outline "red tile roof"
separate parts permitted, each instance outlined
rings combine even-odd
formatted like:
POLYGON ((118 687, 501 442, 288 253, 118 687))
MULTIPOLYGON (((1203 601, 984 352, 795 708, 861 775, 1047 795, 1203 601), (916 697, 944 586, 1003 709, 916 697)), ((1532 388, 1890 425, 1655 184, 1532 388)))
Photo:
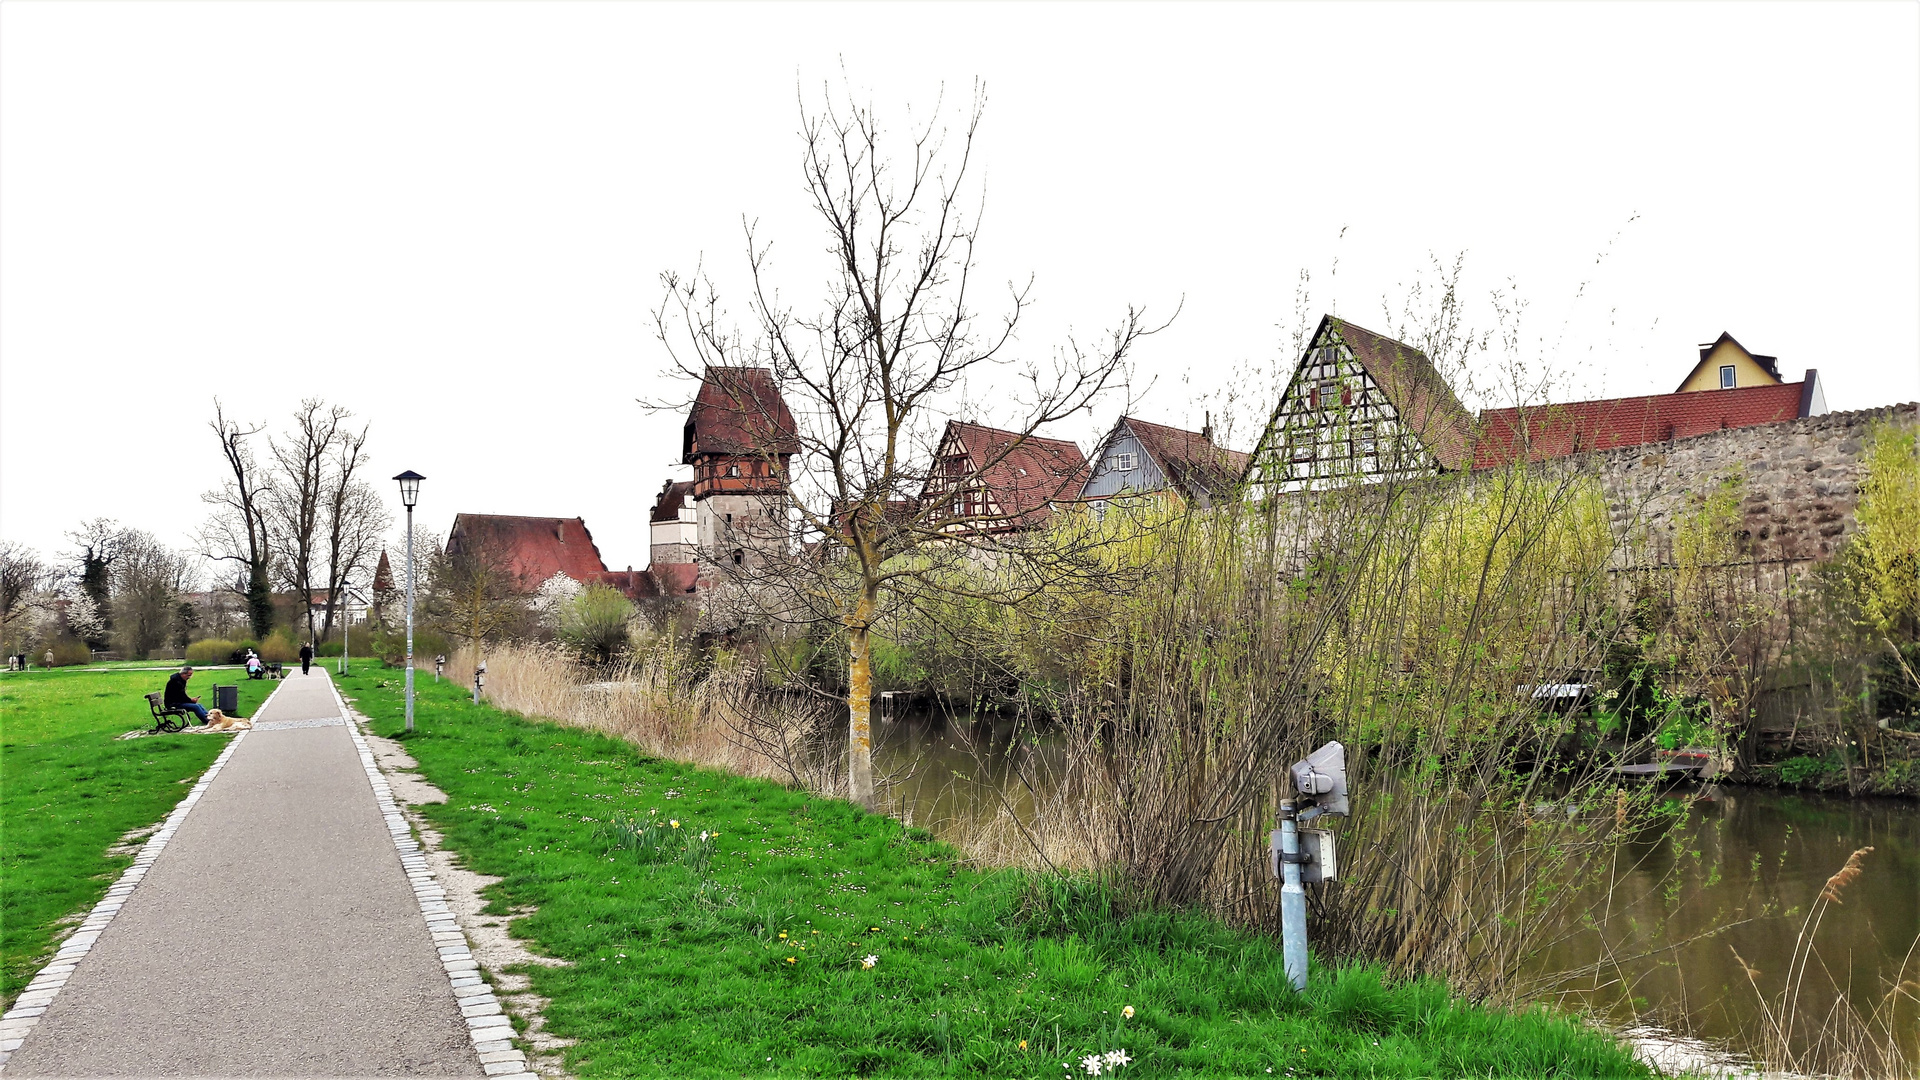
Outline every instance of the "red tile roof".
MULTIPOLYGON (((1085 477, 1086 458, 1075 442, 1028 435, 1022 440, 1020 433, 950 420, 940 444, 940 454, 949 457, 956 446, 964 450, 969 460, 966 472, 980 471, 979 480, 998 508, 998 520, 980 523, 986 529, 1034 525, 1056 499, 1076 497, 1085 477)), ((933 473, 923 491, 923 500, 942 501, 939 486, 944 462, 935 460, 933 473)))
POLYGON ((1394 406, 1401 423, 1412 430, 1427 451, 1446 469, 1466 468, 1471 460, 1472 418, 1424 353, 1405 344, 1337 318, 1326 315, 1313 340, 1318 341, 1328 329, 1351 350, 1354 357, 1394 406))
POLYGON ((1122 417, 1119 423, 1130 429, 1172 484, 1184 495, 1190 498, 1197 496, 1216 497, 1233 487, 1245 469, 1249 454, 1216 446, 1206 434, 1150 423, 1131 417, 1122 417))
POLYGON ((683 463, 694 464, 697 456, 712 454, 737 455, 773 455, 798 453, 800 449, 794 419, 769 369, 758 367, 709 367, 686 420, 683 437, 683 463))
POLYGON ((650 523, 673 522, 679 520, 679 515, 694 489, 694 481, 677 481, 667 480, 650 513, 650 523))
POLYGON ((1481 429, 1474 450, 1475 467, 1483 468, 1511 463, 1523 450, 1527 459, 1537 461, 1584 452, 1660 442, 1725 429, 1765 424, 1805 416, 1810 389, 1805 382, 1538 406, 1533 408, 1487 410, 1481 414, 1481 429))
POLYGON ((528 590, 536 588, 558 572, 585 584, 608 571, 582 518, 554 518, 458 513, 446 543, 450 554, 474 545, 489 551, 506 564, 528 590))

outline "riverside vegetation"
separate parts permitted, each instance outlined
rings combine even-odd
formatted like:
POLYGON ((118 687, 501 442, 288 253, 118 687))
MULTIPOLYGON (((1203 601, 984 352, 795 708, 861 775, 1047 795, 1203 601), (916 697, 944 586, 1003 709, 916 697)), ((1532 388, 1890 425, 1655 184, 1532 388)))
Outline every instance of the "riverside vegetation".
MULTIPOLYGON (((515 935, 567 966, 529 968, 551 1034, 578 1041, 567 1051, 569 1067, 582 1076, 890 1075, 1161 1075, 1511 1077, 1652 1075, 1603 1032, 1543 1010, 1513 1012, 1467 1003, 1432 979, 1394 977, 1371 963, 1318 968, 1305 996, 1292 994, 1272 944, 1197 912, 1127 910, 1106 881, 979 868, 924 832, 803 789, 653 757, 626 738, 472 705, 459 681, 419 681, 416 732, 404 736, 399 673, 366 665, 338 683, 379 735, 403 737, 423 776, 448 794, 447 803, 418 807, 471 869, 503 878, 486 892, 494 914, 538 908, 513 924, 515 935)), ((693 723, 658 714, 654 736, 715 745, 693 723)))
MULTIPOLYGON (((0 675, 0 889, 0 1001, 9 1004, 53 952, 61 932, 100 899, 137 852, 137 844, 121 847, 123 837, 159 824, 226 744, 219 734, 118 739, 128 731, 152 726, 143 694, 163 689, 166 670, 32 671, 0 675)), ((276 684, 239 679, 241 716, 251 716, 276 684)), ((208 702, 212 672, 197 675, 194 692, 208 702)))
MULTIPOLYGON (((1340 823, 1344 878, 1315 892, 1316 944, 1342 960, 1378 964, 1391 980, 1439 977, 1467 997, 1514 1004, 1603 991, 1609 970, 1560 971, 1539 962, 1577 934, 1606 933, 1682 882, 1648 860, 1688 808, 1648 786, 1622 786, 1610 766, 1681 745, 1704 746, 1748 775, 1761 774, 1750 730, 1766 672, 1826 648, 1837 685, 1875 684, 1866 707, 1896 707, 1888 732, 1851 704, 1827 728, 1836 748, 1892 777, 1911 765, 1897 695, 1918 626, 1900 568, 1914 564, 1912 523, 1894 512, 1913 486, 1912 433, 1888 429, 1861 507, 1862 533, 1815 580, 1834 632, 1802 636, 1791 652, 1775 641, 1778 613, 1751 586, 1730 512, 1738 490, 1705 493, 1675 539, 1676 565, 1661 576, 1621 574, 1636 538, 1618 535, 1597 484, 1575 468, 1539 467, 1378 483, 1196 511, 1147 498, 1097 514, 1068 510, 1026 544, 1054 544, 1056 575, 1026 604, 969 598, 1008 593, 1007 582, 955 580, 892 605, 874 633, 877 684, 1009 718, 1014 728, 997 806, 942 834, 976 864, 1096 880, 1117 918, 1168 911, 1202 913, 1257 934, 1277 929, 1264 850, 1284 765, 1329 738, 1349 746, 1355 815, 1340 823), (1605 690, 1592 717, 1558 711, 1518 688, 1569 681, 1599 682, 1605 690)), ((736 649, 696 655, 666 623, 635 624, 631 651, 581 669, 562 647, 487 644, 490 696, 521 711, 603 729, 658 754, 837 797, 849 791, 833 699, 846 687, 845 648, 830 624, 752 635, 736 649)), ((1907 1053, 1886 1024, 1912 995, 1908 970, 1877 1000, 1846 999, 1791 1011, 1799 1030, 1746 1043, 1761 1054, 1791 1042, 1791 1067, 1901 1076, 1907 1053)), ((927 572, 991 577, 1009 563, 932 564, 927 572)), ((473 660, 462 651, 448 673, 464 683, 473 660)))

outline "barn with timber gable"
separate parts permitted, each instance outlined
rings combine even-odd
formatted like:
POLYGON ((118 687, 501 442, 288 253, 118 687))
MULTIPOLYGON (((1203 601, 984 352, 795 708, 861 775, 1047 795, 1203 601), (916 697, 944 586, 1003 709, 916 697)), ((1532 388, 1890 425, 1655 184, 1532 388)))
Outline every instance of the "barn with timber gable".
POLYGON ((1077 443, 949 420, 936 450, 930 473, 921 491, 920 504, 935 506, 934 521, 942 531, 1001 535, 1034 528, 1044 523, 1056 501, 1075 498, 1084 480, 1086 460, 1077 443))
POLYGON ((1470 467, 1473 419, 1422 351, 1329 315, 1322 318, 1250 457, 1245 479, 1256 495, 1319 489, 1351 482, 1413 477, 1470 467))

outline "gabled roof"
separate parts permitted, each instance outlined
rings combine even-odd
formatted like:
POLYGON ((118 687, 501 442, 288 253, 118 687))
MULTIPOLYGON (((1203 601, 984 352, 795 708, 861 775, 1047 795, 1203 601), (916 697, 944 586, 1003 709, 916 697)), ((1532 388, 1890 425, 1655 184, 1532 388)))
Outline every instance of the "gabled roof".
MULTIPOLYGON (((969 471, 980 470, 981 484, 999 508, 999 515, 1016 523, 1046 508, 1055 499, 1075 496, 1084 477, 1085 457, 1075 442, 1029 435, 1022 439, 1020 433, 950 420, 940 444, 940 455, 950 455, 955 447, 963 448, 971 462, 969 471)), ((930 493, 940 476, 938 460, 926 490, 930 493)))
POLYGON ((1520 409, 1487 410, 1480 415, 1481 429, 1474 456, 1476 468, 1509 464, 1524 452, 1527 460, 1545 460, 1583 452, 1656 443, 1731 428, 1753 426, 1807 416, 1817 398, 1817 374, 1810 370, 1805 382, 1559 404, 1520 409))
POLYGON ((1699 346, 1699 362, 1678 385, 1685 386, 1700 371, 1720 345, 1729 344, 1756 363, 1760 368, 1777 381, 1782 378, 1778 369, 1777 357, 1754 354, 1743 346, 1727 332, 1723 332, 1716 340, 1699 346))
POLYGON ((1393 405, 1402 425, 1413 432, 1444 469, 1462 469, 1471 462, 1472 418, 1424 353, 1405 344, 1327 314, 1311 341, 1335 340, 1346 344, 1358 363, 1393 405))
POLYGON ((679 514, 686 505, 694 489, 694 481, 679 481, 667 480, 650 512, 650 523, 673 522, 679 520, 679 514))
POLYGON ((1169 482, 1186 498, 1213 498, 1232 488, 1245 470, 1250 455, 1216 446, 1206 432, 1194 432, 1123 416, 1096 451, 1095 458, 1123 431, 1130 431, 1169 482))
POLYGON ((474 546, 493 553, 531 590, 560 572, 584 584, 608 571, 582 518, 554 518, 458 513, 447 539, 447 549, 451 554, 474 546))
POLYGON ((683 431, 683 463, 694 464, 696 456, 710 454, 745 455, 792 455, 800 451, 795 422, 769 369, 758 367, 708 367, 691 409, 683 431))

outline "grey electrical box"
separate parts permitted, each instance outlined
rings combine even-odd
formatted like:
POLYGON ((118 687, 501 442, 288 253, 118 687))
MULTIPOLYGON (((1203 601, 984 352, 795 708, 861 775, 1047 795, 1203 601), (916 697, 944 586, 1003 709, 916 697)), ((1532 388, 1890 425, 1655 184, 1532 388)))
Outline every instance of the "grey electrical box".
POLYGON ((1300 829, 1298 833, 1300 851, 1309 858, 1301 866, 1301 882, 1307 884, 1336 880, 1337 875, 1337 860, 1334 835, 1326 830, 1300 829))
MULTIPOLYGON (((1333 834, 1325 830, 1309 829, 1297 829, 1300 852, 1300 868, 1302 885, 1335 880, 1337 875, 1337 859, 1333 834)), ((1276 879, 1281 879, 1281 830, 1273 830, 1270 835, 1270 869, 1276 879)))

